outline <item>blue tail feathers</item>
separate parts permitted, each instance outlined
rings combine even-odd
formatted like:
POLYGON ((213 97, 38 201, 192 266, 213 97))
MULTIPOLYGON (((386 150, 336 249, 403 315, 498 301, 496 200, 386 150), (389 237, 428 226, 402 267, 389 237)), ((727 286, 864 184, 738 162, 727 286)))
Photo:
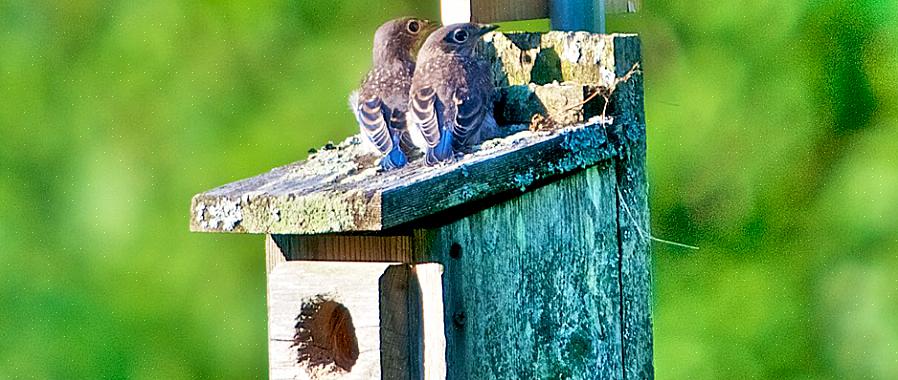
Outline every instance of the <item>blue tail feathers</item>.
POLYGON ((450 130, 441 128, 441 136, 438 144, 427 152, 425 159, 427 165, 434 165, 440 162, 450 160, 453 156, 453 135, 450 130))
POLYGON ((393 149, 385 155, 381 161, 381 167, 385 170, 389 170, 404 167, 407 163, 407 156, 402 152, 400 141, 401 137, 399 132, 394 131, 390 131, 393 142, 393 149))

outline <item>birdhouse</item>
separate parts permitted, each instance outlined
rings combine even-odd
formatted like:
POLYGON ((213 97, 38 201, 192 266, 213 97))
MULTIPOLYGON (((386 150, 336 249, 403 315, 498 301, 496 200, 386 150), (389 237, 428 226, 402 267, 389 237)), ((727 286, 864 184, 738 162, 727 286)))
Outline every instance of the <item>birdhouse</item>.
POLYGON ((518 378, 637 379, 652 378, 651 286, 645 156, 645 126, 639 40, 635 35, 553 31, 546 33, 493 33, 485 36, 479 50, 492 64, 498 92, 494 113, 504 133, 445 164, 427 167, 419 155, 401 169, 382 171, 376 156, 362 147, 360 135, 312 151, 307 159, 201 193, 192 198, 190 227, 193 231, 264 234, 267 271, 269 373, 272 379, 467 379, 518 378))

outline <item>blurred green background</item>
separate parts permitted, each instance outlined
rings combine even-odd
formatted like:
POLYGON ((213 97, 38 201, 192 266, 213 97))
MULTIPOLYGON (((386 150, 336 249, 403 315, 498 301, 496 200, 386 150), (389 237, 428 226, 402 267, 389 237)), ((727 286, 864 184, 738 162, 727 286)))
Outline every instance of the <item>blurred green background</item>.
MULTIPOLYGON (((437 16, 437 1, 171 1, 47 1, 1 0, 0 5, 0 378, 260 378, 266 373, 265 287, 261 236, 188 233, 189 201, 192 194, 306 157, 307 148, 339 140, 356 130, 345 99, 369 65, 372 31, 385 19, 402 15, 437 16)), ((898 1, 763 1, 725 4, 644 0, 641 14, 610 17, 609 30, 641 33, 643 44, 654 235, 702 247, 698 252, 655 244, 655 360, 658 379, 771 378, 898 379, 898 1)), ((545 21, 514 25, 534 30, 546 29, 545 21)))

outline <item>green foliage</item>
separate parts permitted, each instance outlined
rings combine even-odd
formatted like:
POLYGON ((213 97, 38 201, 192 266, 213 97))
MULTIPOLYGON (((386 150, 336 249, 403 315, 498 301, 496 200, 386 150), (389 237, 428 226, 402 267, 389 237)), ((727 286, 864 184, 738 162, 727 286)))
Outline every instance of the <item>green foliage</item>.
MULTIPOLYGON (((437 2, 392 1, 158 2, 91 1, 43 2, 0 1, 0 272, 0 377, 75 378, 264 378, 266 369, 264 275, 261 237, 188 233, 188 203, 194 193, 306 157, 306 150, 355 132, 345 98, 368 67, 373 29, 386 18, 414 14, 436 17, 437 2)), ((654 235, 702 247, 696 252, 655 245, 656 363, 659 378, 898 378, 898 255, 898 85, 898 4, 893 1, 748 2, 729 5, 645 1, 642 14, 611 17, 609 30, 641 33, 643 42, 654 235)), ((509 24, 539 30, 545 22, 509 24)))
POLYGON ((660 4, 646 0, 644 13, 612 20, 611 30, 639 30, 643 39, 653 234, 702 247, 697 252, 656 244, 654 252, 656 362, 659 378, 898 378, 898 284, 893 273, 898 273, 898 112, 898 22, 898 3, 885 1, 759 2, 699 6, 686 2, 660 4))

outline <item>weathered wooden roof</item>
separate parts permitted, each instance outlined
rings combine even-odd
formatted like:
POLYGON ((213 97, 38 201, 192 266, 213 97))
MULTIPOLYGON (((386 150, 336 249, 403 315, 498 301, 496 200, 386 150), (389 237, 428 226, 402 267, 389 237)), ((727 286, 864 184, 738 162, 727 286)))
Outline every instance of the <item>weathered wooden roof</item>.
POLYGON ((634 36, 552 32, 544 34, 495 35, 484 44, 484 53, 493 58, 500 96, 496 107, 497 119, 506 126, 509 136, 484 142, 482 146, 446 165, 426 168, 420 156, 401 170, 378 171, 377 156, 365 149, 360 136, 353 136, 338 144, 322 148, 306 160, 273 169, 261 175, 232 183, 195 195, 192 200, 190 226, 192 231, 288 234, 311 234, 345 232, 377 231, 399 226, 441 211, 509 191, 523 191, 531 184, 594 165, 613 156, 614 152, 605 130, 607 124, 598 115, 602 108, 577 105, 596 88, 611 86, 617 73, 626 72, 614 64, 614 45, 639 48, 634 36), (549 132, 530 132, 524 125, 535 112, 547 115, 564 124, 549 132))

